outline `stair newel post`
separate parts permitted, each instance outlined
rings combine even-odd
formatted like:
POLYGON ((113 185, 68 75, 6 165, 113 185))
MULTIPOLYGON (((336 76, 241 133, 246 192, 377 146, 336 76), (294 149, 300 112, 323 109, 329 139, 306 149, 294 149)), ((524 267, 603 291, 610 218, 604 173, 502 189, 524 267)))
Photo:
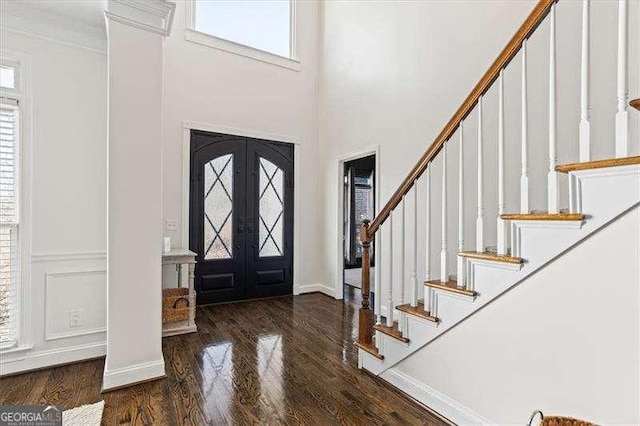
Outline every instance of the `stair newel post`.
POLYGON ((414 181, 413 190, 413 210, 412 219, 413 223, 412 242, 412 253, 411 276, 411 298, 410 302, 412 307, 416 307, 418 302, 418 291, 417 268, 417 224, 418 212, 417 181, 414 181))
POLYGON ((361 285, 362 301, 362 306, 359 311, 359 329, 358 342, 365 345, 369 345, 372 343, 374 318, 372 309, 370 307, 370 245, 372 238, 369 234, 369 220, 364 220, 360 235, 360 238, 363 250, 362 257, 362 281, 361 285))
POLYGON ((525 39, 522 44, 522 61, 521 90, 522 94, 521 99, 521 169, 520 188, 521 192, 520 203, 520 211, 523 215, 529 213, 529 196, 528 157, 528 127, 527 70, 527 40, 525 39))
POLYGON ((441 152, 442 156, 442 187, 441 216, 442 214, 441 223, 442 232, 441 233, 442 238, 441 245, 441 254, 440 281, 444 283, 449 281, 448 278, 448 255, 447 232, 447 158, 446 153, 447 147, 446 143, 443 147, 441 152))
POLYGON ((615 119, 616 132, 615 145, 615 156, 618 158, 623 157, 627 157, 629 149, 628 136, 629 121, 627 107, 628 98, 627 85, 627 76, 628 44, 627 40, 628 36, 628 0, 618 0, 618 27, 617 60, 617 111, 615 119))
POLYGON ((484 239, 484 218, 483 195, 483 146, 482 142, 483 138, 482 121, 482 97, 480 97, 478 101, 478 119, 477 142, 477 208, 476 231, 476 252, 485 252, 484 239))
POLYGON ((375 268, 374 281, 374 312, 376 316, 376 325, 382 325, 382 312, 381 308, 382 292, 381 288, 382 286, 381 282, 382 256, 382 241, 383 225, 380 225, 377 234, 377 238, 374 245, 375 248, 374 253, 374 264, 375 268))
POLYGON ((393 294, 393 275, 394 271, 393 264, 394 266, 393 257, 393 212, 390 212, 388 219, 388 226, 389 230, 388 235, 388 253, 389 263, 388 267, 387 290, 387 297, 386 308, 387 306, 386 324, 388 327, 392 327, 394 322, 394 315, 393 294))
MULTIPOLYGON (((462 252, 464 249, 464 155, 463 132, 463 121, 461 121, 459 128, 459 137, 458 176, 458 252, 462 252)), ((466 282, 464 272, 464 259, 460 256, 456 256, 457 260, 457 278, 459 287, 464 287, 466 282)))
POLYGON ((559 213, 558 198, 558 176, 555 168, 557 164, 557 102, 556 98, 557 94, 556 67, 556 5, 551 5, 550 16, 549 58, 549 142, 548 175, 547 174, 548 186, 548 213, 559 213))
POLYGON ((581 50, 581 108, 579 130, 579 156, 580 162, 586 162, 590 161, 590 120, 589 91, 590 43, 590 0, 583 0, 582 21, 581 50))
MULTIPOLYGON (((400 240, 399 252, 400 262, 399 299, 399 304, 401 305, 405 304, 405 290, 406 284, 405 280, 406 266, 405 252, 406 232, 406 221, 405 196, 402 196, 400 207, 401 211, 400 240)), ((403 318, 402 313, 398 312, 398 330, 403 332, 403 318)))
MULTIPOLYGON (((430 195, 431 167, 427 167, 425 174, 425 187, 426 191, 425 198, 425 240, 425 281, 431 281, 431 217, 430 210, 431 204, 430 195)), ((430 288, 425 285, 424 288, 424 311, 430 311, 430 288)))
POLYGON ((499 108, 498 143, 498 204, 497 227, 497 255, 507 255, 507 223, 500 216, 505 213, 505 131, 504 108, 504 70, 500 70, 498 83, 499 93, 499 108))

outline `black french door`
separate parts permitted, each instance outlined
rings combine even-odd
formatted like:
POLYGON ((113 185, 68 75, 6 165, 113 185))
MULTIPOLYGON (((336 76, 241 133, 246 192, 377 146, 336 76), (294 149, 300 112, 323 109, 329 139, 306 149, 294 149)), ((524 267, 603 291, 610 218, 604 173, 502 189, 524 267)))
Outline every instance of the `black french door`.
POLYGON ((196 252, 195 284, 198 305, 291 294, 293 267, 293 145, 250 138, 196 131, 191 131, 190 230, 190 250, 196 252))

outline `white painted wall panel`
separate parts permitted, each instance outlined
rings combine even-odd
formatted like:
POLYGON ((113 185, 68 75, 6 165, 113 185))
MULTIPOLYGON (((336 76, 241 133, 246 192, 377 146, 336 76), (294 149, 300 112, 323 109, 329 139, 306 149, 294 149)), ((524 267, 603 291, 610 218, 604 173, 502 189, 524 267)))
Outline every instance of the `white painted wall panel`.
POLYGON ((0 374, 8 373, 91 357, 104 355, 106 312, 106 279, 104 273, 106 269, 106 233, 107 59, 106 54, 23 34, 1 30, 2 48, 24 53, 30 57, 31 71, 30 90, 32 94, 32 114, 33 155, 31 159, 32 187, 31 191, 32 229, 30 274, 31 290, 28 296, 31 309, 26 319, 28 330, 20 343, 32 348, 26 351, 4 354, 0 358, 0 374), (72 329, 68 328, 70 308, 84 311, 83 325, 72 329))

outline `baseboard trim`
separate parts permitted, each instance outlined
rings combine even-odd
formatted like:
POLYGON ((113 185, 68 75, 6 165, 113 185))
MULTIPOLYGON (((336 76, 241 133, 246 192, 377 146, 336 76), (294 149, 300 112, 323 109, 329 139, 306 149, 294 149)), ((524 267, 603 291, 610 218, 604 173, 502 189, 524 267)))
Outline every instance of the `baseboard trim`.
POLYGON ((165 367, 164 358, 159 360, 147 362, 111 370, 108 370, 106 366, 104 370, 102 392, 105 392, 118 389, 139 383, 145 382, 165 377, 165 367))
POLYGON ((382 373, 379 377, 383 379, 400 390, 454 423, 460 425, 483 424, 495 424, 454 400, 438 391, 393 368, 391 368, 382 373))
POLYGON ((0 376, 11 375, 57 366, 103 357, 106 355, 106 342, 98 342, 96 343, 86 344, 33 352, 21 353, 17 356, 10 356, 10 354, 0 356, 0 376))
POLYGON ((297 292, 296 290, 295 295, 315 292, 320 292, 329 296, 335 297, 335 289, 320 283, 301 285, 296 286, 297 292))

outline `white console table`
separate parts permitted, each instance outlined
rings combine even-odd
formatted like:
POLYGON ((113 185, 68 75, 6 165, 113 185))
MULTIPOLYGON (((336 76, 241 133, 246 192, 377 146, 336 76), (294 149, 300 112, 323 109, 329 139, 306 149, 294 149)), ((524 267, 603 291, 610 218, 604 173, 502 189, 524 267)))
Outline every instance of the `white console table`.
POLYGON ((195 320, 196 296, 194 285, 194 272, 196 261, 196 253, 186 249, 176 248, 167 253, 163 253, 162 260, 162 265, 177 265, 177 287, 183 287, 183 265, 187 265, 188 271, 187 285, 189 290, 189 316, 188 320, 163 324, 163 337, 189 333, 197 331, 195 320))

